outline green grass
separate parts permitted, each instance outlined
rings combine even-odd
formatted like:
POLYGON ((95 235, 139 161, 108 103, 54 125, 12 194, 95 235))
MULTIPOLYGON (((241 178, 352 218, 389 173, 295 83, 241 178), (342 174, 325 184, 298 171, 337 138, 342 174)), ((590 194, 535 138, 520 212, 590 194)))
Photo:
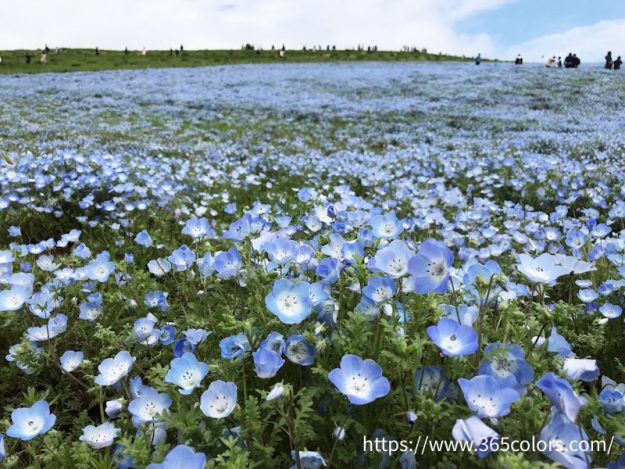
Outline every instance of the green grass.
POLYGON ((173 67, 190 67, 247 63, 318 62, 363 61, 445 61, 471 60, 473 59, 449 55, 413 52, 379 51, 375 52, 344 50, 337 51, 287 50, 283 58, 279 58, 276 51, 209 50, 186 51, 177 56, 169 51, 149 51, 143 56, 140 51, 130 51, 127 55, 122 51, 101 50, 98 56, 93 49, 64 49, 57 55, 53 50, 48 54, 48 65, 40 65, 40 51, 31 49, 32 60, 30 64, 25 63, 26 50, 1 51, 0 74, 87 71, 173 67))

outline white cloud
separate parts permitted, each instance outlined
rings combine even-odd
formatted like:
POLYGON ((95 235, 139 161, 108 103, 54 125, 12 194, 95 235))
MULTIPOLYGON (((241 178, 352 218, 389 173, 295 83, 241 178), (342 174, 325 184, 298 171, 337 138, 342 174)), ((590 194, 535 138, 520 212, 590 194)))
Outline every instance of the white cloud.
POLYGON ((0 5, 0 49, 49 46, 119 48, 161 48, 177 47, 181 42, 188 48, 238 48, 242 43, 250 42, 267 47, 284 43, 289 47, 335 44, 339 47, 353 47, 359 44, 376 44, 383 49, 397 49, 403 45, 426 47, 430 50, 473 55, 479 51, 484 55, 493 55, 495 48, 488 34, 460 34, 455 27, 458 22, 478 13, 495 9, 514 0, 225 0, 108 0, 104 2, 91 0, 59 0, 54 2, 37 0, 1 0, 0 5))
POLYGON ((586 63, 601 62, 607 51, 611 48, 614 58, 619 55, 625 56, 625 19, 617 19, 608 21, 603 21, 587 26, 576 27, 560 33, 546 35, 515 45, 500 53, 502 57, 515 57, 517 53, 522 53, 527 60, 540 61, 554 55, 565 57, 570 51, 575 53, 582 59, 582 64, 586 63))

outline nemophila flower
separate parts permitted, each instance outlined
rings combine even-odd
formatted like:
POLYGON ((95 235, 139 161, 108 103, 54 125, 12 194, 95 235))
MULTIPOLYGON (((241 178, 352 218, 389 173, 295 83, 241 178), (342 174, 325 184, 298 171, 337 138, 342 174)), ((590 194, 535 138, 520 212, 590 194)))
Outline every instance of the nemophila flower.
POLYGON ((211 226, 206 218, 202 217, 203 218, 192 218, 187 221, 181 233, 188 235, 192 237, 194 241, 198 241, 207 237, 213 237, 215 233, 211 226))
POLYGON ((21 236, 21 230, 19 226, 10 226, 7 230, 9 236, 13 237, 17 237, 21 236))
POLYGON ((14 286, 7 290, 0 291, 0 311, 17 311, 28 301, 32 294, 32 289, 24 286, 14 286))
POLYGON ((60 306, 62 298, 50 291, 45 291, 43 290, 33 294, 31 298, 27 302, 29 311, 36 316, 43 319, 48 319, 53 311, 60 306))
POLYGON ((167 311, 169 306, 167 301, 168 293, 156 290, 158 291, 149 291, 144 297, 144 305, 149 308, 153 308, 158 307, 162 311, 167 311))
POLYGON ((553 406, 565 415, 571 422, 575 422, 579 409, 586 404, 587 399, 576 394, 572 386, 566 379, 557 377, 554 373, 549 372, 545 374, 535 383, 550 400, 553 406))
POLYGON ((442 353, 449 356, 459 356, 472 354, 478 349, 478 335, 472 327, 463 325, 450 319, 442 318, 437 325, 428 327, 426 331, 431 340, 440 348, 442 353))
POLYGON ((153 334, 155 326, 158 320, 153 314, 149 313, 145 318, 141 318, 136 320, 133 326, 133 334, 137 340, 142 341, 146 339, 153 334))
POLYGON ((510 405, 514 402, 520 400, 520 394, 514 389, 501 384, 501 383, 491 376, 485 375, 479 375, 469 380, 461 378, 458 381, 468 407, 473 411, 481 418, 497 418, 510 414, 510 405))
POLYGON ((33 342, 47 341, 65 332, 68 319, 66 315, 62 314, 58 314, 58 315, 49 319, 47 325, 27 328, 26 334, 28 339, 33 342))
POLYGON ((345 267, 343 263, 336 259, 332 258, 325 258, 319 262, 314 272, 320 277, 321 277, 323 282, 330 284, 337 282, 340 277, 340 273, 345 267))
POLYGON ((236 276, 242 265, 240 254, 236 248, 232 247, 227 251, 220 251, 216 253, 213 262, 213 268, 217 271, 219 278, 226 279, 236 276))
POLYGON ((183 395, 188 395, 192 393, 194 389, 200 386, 202 379, 210 372, 207 363, 199 362, 193 353, 186 352, 179 358, 174 358, 170 363, 170 368, 165 377, 165 382, 171 383, 180 387, 179 392, 183 395))
POLYGON ((485 358, 479 369, 479 374, 492 376, 502 385, 508 387, 515 387, 519 385, 523 386, 528 384, 533 380, 534 374, 534 370, 525 360, 525 354, 522 348, 515 344, 506 344, 492 343, 484 349, 485 358))
POLYGON ((0 434, 0 462, 1 462, 5 459, 6 455, 6 451, 4 442, 4 438, 2 434, 0 434))
POLYGON ((105 403, 105 412, 108 417, 112 419, 118 417, 124 407, 122 398, 110 400, 105 403))
POLYGON ((620 306, 609 303, 605 303, 599 308, 599 312, 606 318, 610 319, 614 319, 620 317, 622 313, 622 309, 620 306))
POLYGON ((490 260, 484 264, 476 263, 471 264, 466 268, 466 272, 463 277, 463 282, 465 287, 471 295, 478 303, 487 302, 493 302, 498 296, 501 289, 498 285, 496 279, 502 272, 501 268, 497 262, 490 260))
POLYGON ((546 253, 534 258, 528 254, 523 253, 518 256, 520 262, 517 266, 518 270, 527 277, 530 282, 551 285, 561 276, 569 274, 562 266, 558 265, 556 256, 546 253))
POLYGON ((604 411, 609 414, 620 413, 625 409, 625 400, 623 392, 620 389, 612 387, 604 387, 601 391, 599 395, 599 400, 601 404, 604 411))
POLYGON ((173 343, 176 337, 177 332, 175 326, 171 324, 165 324, 160 330, 159 340, 161 344, 165 346, 169 345, 173 343))
POLYGON ((263 249, 267 254, 270 260, 280 265, 285 265, 293 260, 297 252, 297 245, 294 241, 287 239, 276 239, 263 245, 263 249))
POLYGON ((120 429, 116 427, 109 421, 98 426, 88 425, 83 429, 83 433, 79 438, 79 440, 84 442, 92 448, 95 449, 99 449, 111 446, 119 433, 120 429))
POLYGON ((165 259, 159 258, 155 260, 150 260, 148 263, 148 271, 157 277, 161 277, 166 274, 171 270, 171 263, 165 259))
POLYGON ((453 263, 454 257, 451 251, 444 243, 432 239, 428 239, 422 243, 417 254, 409 260, 408 271, 414 279, 413 289, 420 294, 426 294, 432 292, 439 293, 443 293, 448 289, 449 275, 449 269, 453 263))
POLYGON ((446 305, 442 304, 438 306, 443 310, 443 317, 453 320, 457 322, 460 317, 460 323, 467 326, 472 326, 474 322, 478 319, 479 313, 479 308, 474 305, 469 306, 469 305, 463 303, 456 306, 452 305, 446 305))
POLYGON ((595 359, 587 359, 565 358, 562 368, 568 379, 574 380, 589 381, 587 382, 593 381, 598 378, 600 372, 595 359))
POLYGON ((282 397, 285 395, 285 386, 280 383, 276 383, 272 389, 268 394, 266 398, 266 401, 272 401, 282 397))
POLYGON ((369 280, 367 285, 363 288, 362 293, 368 298, 376 303, 384 302, 392 299, 396 292, 395 280, 389 277, 371 277, 369 280))
MULTIPOLYGON (((299 451, 299 458, 302 469, 319 469, 327 464, 324 459, 318 452, 312 451, 299 451)), ((294 449, 291 452, 291 459, 295 461, 298 460, 294 449)), ((295 464, 288 469, 298 469, 298 465, 295 464)))
POLYGON ((221 380, 217 380, 210 384, 208 390, 202 394, 200 402, 200 408, 205 415, 212 418, 220 419, 229 416, 233 411, 236 406, 237 400, 237 385, 231 382, 225 382, 221 380))
POLYGON ((386 396, 390 390, 390 384, 387 378, 382 375, 382 368, 374 361, 370 359, 363 359, 355 355, 347 354, 342 357, 340 367, 330 371, 328 378, 337 388, 352 404, 359 405, 367 404, 379 398, 386 396))
POLYGON ((166 393, 160 393, 152 388, 148 387, 144 387, 140 396, 129 402, 128 410, 132 415, 133 424, 137 426, 147 423, 156 421, 161 414, 169 413, 169 408, 172 403, 171 397, 166 393))
POLYGON ((439 401, 445 396, 450 386, 450 381, 443 370, 443 369, 437 366, 427 366, 422 369, 417 369, 415 373, 415 388, 417 392, 422 393, 429 397, 432 397, 434 400, 439 401))
POLYGON ((274 284, 271 292, 266 296, 265 301, 266 307, 285 324, 299 324, 311 314, 313 304, 310 295, 310 284, 307 282, 298 282, 294 283, 287 279, 279 279, 274 284))
POLYGON ((197 263, 199 271, 201 277, 207 277, 211 275, 215 270, 213 266, 213 258, 211 253, 206 252, 203 257, 197 259, 197 263))
POLYGON ((185 271, 195 262, 195 253, 191 250, 186 245, 182 245, 181 247, 175 250, 171 254, 168 259, 171 263, 174 270, 178 272, 185 271))
POLYGON ((309 366, 314 363, 316 356, 316 351, 314 346, 305 340, 304 336, 300 335, 294 335, 287 338, 286 345, 284 352, 286 356, 291 362, 304 366, 309 366))
POLYGON ((67 372, 70 373, 76 370, 81 364, 84 358, 83 352, 67 351, 60 357, 60 364, 62 369, 67 372))
POLYGON ((197 345, 204 341, 212 333, 204 329, 198 328, 190 328, 184 331, 185 337, 195 345, 197 345))
POLYGON ((93 321, 98 318, 101 314, 103 310, 101 299, 97 298, 94 298, 94 301, 89 301, 80 305, 79 310, 80 310, 79 319, 93 321))
POLYGON ((229 229, 223 232, 223 238, 236 241, 241 241, 249 235, 251 230, 250 223, 251 218, 249 214, 245 214, 244 216, 230 224, 229 229))
POLYGON ((271 378, 275 376, 285 362, 279 354, 271 350, 263 348, 260 348, 252 354, 257 375, 260 378, 271 378))
POLYGON ((390 239, 398 237, 403 230, 403 224, 401 220, 398 220, 394 212, 383 215, 376 215, 371 218, 370 223, 372 230, 372 234, 377 238, 390 239))
POLYGON ((135 357, 132 357, 128 351, 121 351, 114 357, 105 359, 98 367, 99 373, 95 379, 96 384, 103 386, 109 386, 114 384, 127 375, 136 359, 135 357))
POLYGON ((285 342, 283 335, 277 332, 271 332, 266 339, 261 342, 260 347, 274 351, 280 355, 284 352, 285 342))
POLYGON ((571 346, 565 338, 558 333, 556 327, 552 326, 551 334, 547 340, 548 344, 546 349, 550 352, 556 353, 560 356, 566 357, 574 355, 572 351, 571 346))
POLYGON ((378 250, 369 263, 369 267, 371 270, 383 272, 395 278, 402 277, 408 273, 408 265, 410 260, 414 254, 402 240, 395 240, 387 246, 378 250))
POLYGON ((184 353, 189 352, 195 352, 196 344, 186 338, 182 338, 175 341, 174 346, 173 355, 177 358, 181 357, 184 353))
POLYGON ((56 421, 56 416, 50 412, 48 401, 43 400, 39 400, 30 407, 17 409, 12 412, 11 417, 12 424, 7 430, 6 435, 10 437, 19 439, 23 441, 29 441, 39 435, 47 433, 54 425, 56 421))
POLYGON ((577 295, 580 300, 584 303, 589 303, 593 301, 598 298, 599 295, 593 290, 591 289, 583 289, 585 290, 580 290, 577 295))
POLYGON ((50 255, 40 255, 36 261, 36 265, 42 270, 48 272, 52 272, 58 269, 59 265, 54 262, 54 257, 50 255))
POLYGON ((148 465, 146 469, 177 469, 181 468, 188 469, 202 469, 205 467, 207 459, 205 453, 197 452, 192 448, 185 445, 179 445, 169 451, 162 463, 153 463, 148 465))
POLYGON ((586 448, 590 448, 588 437, 584 430, 570 421, 564 414, 554 411, 550 421, 541 431, 539 440, 545 443, 541 445, 541 450, 544 455, 566 468, 577 469, 583 469, 588 467, 591 460, 590 455, 584 453, 581 449, 586 448))
POLYGON ((87 259, 91 257, 91 252, 89 248, 83 243, 81 243, 81 244, 73 249, 72 252, 73 255, 82 259, 87 259))
POLYGON ((311 284, 310 285, 309 295, 313 305, 316 306, 324 302, 330 298, 331 290, 331 286, 323 281, 318 281, 311 284))
POLYGON ((465 441, 472 442, 472 446, 475 453, 478 457, 483 458, 490 454, 491 450, 494 446, 492 441, 498 440, 500 435, 489 427, 478 417, 474 416, 465 419, 457 419, 452 431, 452 436, 456 442, 465 441))
POLYGON ((221 352, 221 357, 232 360, 241 356, 246 352, 251 351, 251 346, 244 332, 239 333, 239 334, 222 339, 219 344, 221 352))
POLYGON ((138 244, 146 248, 148 248, 152 246, 153 245, 153 241, 151 237, 147 231, 145 230, 144 230, 140 232, 135 236, 134 241, 138 244))
POLYGON ((86 271, 87 275, 90 280, 94 280, 102 283, 107 281, 110 275, 115 271, 115 267, 114 263, 109 261, 106 257, 101 257, 103 258, 98 258, 86 266, 86 271))

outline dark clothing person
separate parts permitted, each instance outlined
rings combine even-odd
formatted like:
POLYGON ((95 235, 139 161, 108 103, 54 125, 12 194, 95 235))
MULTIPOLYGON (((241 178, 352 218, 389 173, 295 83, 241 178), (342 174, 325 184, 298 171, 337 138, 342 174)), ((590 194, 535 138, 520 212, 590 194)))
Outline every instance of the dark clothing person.
POLYGON ((25 57, 25 62, 26 64, 30 64, 32 59, 32 57, 30 53, 28 52, 26 52, 25 57))
POLYGON ((519 54, 515 60, 515 65, 521 65, 523 64, 523 60, 521 56, 519 54))
POLYGON ((608 51, 606 56, 605 57, 605 68, 611 70, 613 66, 613 61, 611 51, 608 51))
POLYGON ((574 66, 574 61, 572 53, 569 53, 566 57, 564 61, 564 67, 567 68, 573 68, 574 66))
POLYGON ((581 63, 581 60, 575 55, 577 54, 573 54, 573 62, 574 68, 578 68, 581 63))
POLYGON ((478 53, 477 57, 475 59, 475 63, 476 65, 480 65, 481 61, 481 54, 478 53))
POLYGON ((558 57, 557 64, 558 68, 562 68, 563 67, 563 63, 561 57, 558 57))
POLYGON ((620 56, 618 56, 618 58, 614 61, 613 65, 613 69, 616 70, 620 70, 621 66, 623 62, 620 56))

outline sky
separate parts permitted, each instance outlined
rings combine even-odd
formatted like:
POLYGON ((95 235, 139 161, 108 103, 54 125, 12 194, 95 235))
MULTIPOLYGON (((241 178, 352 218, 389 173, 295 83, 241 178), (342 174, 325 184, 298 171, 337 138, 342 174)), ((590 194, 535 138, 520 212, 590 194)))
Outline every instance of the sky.
POLYGON ((544 61, 543 57, 575 52, 586 62, 600 62, 608 49, 616 55, 625 54, 625 1, 621 0, 105 0, 0 0, 0 50, 49 47, 99 47, 103 49, 167 49, 184 44, 186 49, 232 49, 248 42, 264 48, 285 44, 287 48, 333 44, 342 49, 365 45, 376 45, 381 49, 398 49, 405 45, 426 48, 432 52, 443 52, 473 56, 479 52, 486 57, 513 59, 519 52, 528 61, 544 61))

